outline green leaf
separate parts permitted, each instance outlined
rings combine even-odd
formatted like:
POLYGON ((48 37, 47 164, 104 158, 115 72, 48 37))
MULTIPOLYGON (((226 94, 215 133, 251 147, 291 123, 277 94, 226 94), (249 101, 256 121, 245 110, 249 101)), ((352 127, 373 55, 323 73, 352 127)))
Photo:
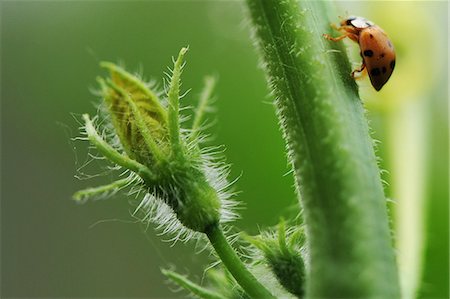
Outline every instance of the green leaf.
MULTIPOLYGON (((161 152, 169 151, 168 140, 168 132, 167 113, 154 92, 147 88, 141 80, 127 72, 121 68, 109 62, 102 62, 101 66, 106 68, 110 71, 111 79, 106 80, 98 79, 104 99, 109 110, 115 130, 125 150, 129 156, 143 164, 148 165, 155 163, 155 153, 148 148, 150 138, 146 135, 151 134, 151 138, 154 142, 161 152), (146 128, 145 132, 143 129, 144 125, 146 128), (137 117, 140 121, 135 121, 137 117), (106 82, 110 80, 109 84, 106 82)), ((160 159, 162 155, 156 154, 160 159)))

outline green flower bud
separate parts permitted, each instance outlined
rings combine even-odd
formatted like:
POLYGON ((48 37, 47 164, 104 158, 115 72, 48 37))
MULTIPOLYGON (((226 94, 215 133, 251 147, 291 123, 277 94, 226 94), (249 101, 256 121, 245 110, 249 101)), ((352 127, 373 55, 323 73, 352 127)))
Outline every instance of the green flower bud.
POLYGON ((305 264, 301 252, 305 243, 303 231, 298 229, 290 232, 288 239, 287 241, 284 221, 279 224, 278 231, 278 235, 276 236, 268 234, 264 234, 257 238, 247 236, 246 239, 262 251, 265 261, 272 271, 280 284, 289 292, 299 298, 303 298, 305 291, 305 264))
MULTIPOLYGON (((226 208, 233 205, 228 201, 230 195, 223 191, 228 184, 225 178, 227 170, 222 167, 216 167, 207 154, 203 156, 199 144, 199 130, 208 98, 210 98, 213 85, 209 79, 198 108, 191 130, 181 130, 179 110, 180 90, 180 78, 183 67, 183 59, 187 49, 183 48, 174 64, 170 79, 168 94, 161 99, 142 80, 108 61, 100 64, 110 71, 110 78, 98 79, 109 119, 120 142, 122 149, 117 149, 100 137, 89 117, 85 114, 86 130, 89 140, 106 158, 141 177, 141 184, 148 193, 139 207, 145 214, 145 219, 154 217, 159 224, 165 221, 174 224, 173 219, 166 219, 161 216, 161 212, 155 211, 155 206, 167 205, 181 224, 194 232, 205 232, 210 227, 228 220, 220 215, 230 215, 226 208)), ((125 186, 127 182, 122 180, 119 184, 115 183, 97 188, 92 188, 75 193, 77 199, 85 198, 92 194, 97 194, 113 187, 125 186)))

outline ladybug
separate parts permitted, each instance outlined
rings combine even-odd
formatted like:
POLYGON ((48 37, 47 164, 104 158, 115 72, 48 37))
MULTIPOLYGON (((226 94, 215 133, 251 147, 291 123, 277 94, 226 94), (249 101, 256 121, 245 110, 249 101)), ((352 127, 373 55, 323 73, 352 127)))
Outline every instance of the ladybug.
POLYGON ((327 39, 337 42, 347 37, 359 44, 360 50, 360 54, 363 60, 360 68, 353 71, 350 75, 355 79, 355 73, 360 73, 367 68, 372 86, 378 91, 383 87, 390 77, 395 67, 395 51, 392 43, 385 32, 379 27, 372 22, 361 17, 348 17, 340 22, 340 28, 332 24, 332 28, 343 33, 341 36, 334 38, 327 34, 322 35, 327 39))

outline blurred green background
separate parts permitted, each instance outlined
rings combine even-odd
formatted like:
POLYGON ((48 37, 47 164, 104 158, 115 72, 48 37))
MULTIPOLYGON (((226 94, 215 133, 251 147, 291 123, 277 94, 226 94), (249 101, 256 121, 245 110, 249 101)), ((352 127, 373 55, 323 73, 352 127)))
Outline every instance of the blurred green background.
MULTIPOLYGON (((204 75, 213 74, 219 76, 216 124, 213 128, 215 143, 226 145, 226 160, 232 164, 232 178, 242 175, 236 185, 245 208, 241 211, 242 219, 235 224, 250 233, 257 233, 259 229, 276 224, 280 216, 292 215, 296 201, 283 143, 266 85, 245 21, 242 3, 231 1, 151 1, 147 2, 23 1, 1 3, 1 296, 6 297, 172 297, 184 295, 170 291, 158 269, 171 266, 199 281, 207 264, 211 261, 206 254, 194 254, 195 244, 178 244, 173 247, 156 235, 153 229, 137 224, 131 214, 132 209, 124 196, 77 205, 71 199, 72 193, 81 188, 108 181, 108 177, 97 177, 87 181, 73 178, 86 157, 86 144, 68 140, 78 135, 76 118, 83 112, 95 113, 96 98, 89 90, 95 87, 95 77, 102 72, 97 65, 100 60, 123 61, 130 71, 144 70, 145 77, 160 81, 166 68, 182 46, 189 45, 188 63, 183 76, 183 87, 192 89, 183 104, 194 104, 201 89, 204 75)), ((369 111, 375 138, 381 141, 378 147, 382 168, 386 170, 386 194, 396 203, 389 206, 394 219, 392 223, 408 297, 418 290, 422 298, 448 298, 448 43, 448 2, 365 2, 338 2, 339 11, 364 16, 378 23, 389 33, 397 50, 397 66, 391 81, 378 93, 373 92, 367 79, 361 82, 361 95, 369 111)), ((357 51, 357 46, 349 43, 349 51, 357 51)), ((356 55, 355 66, 361 63, 356 55)))

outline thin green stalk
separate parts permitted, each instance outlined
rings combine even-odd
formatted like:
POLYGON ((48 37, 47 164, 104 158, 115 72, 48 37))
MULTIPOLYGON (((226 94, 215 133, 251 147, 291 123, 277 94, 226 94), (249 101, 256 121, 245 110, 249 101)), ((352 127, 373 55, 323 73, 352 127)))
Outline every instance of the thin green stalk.
POLYGON ((191 281, 187 278, 179 274, 169 270, 163 270, 165 269, 161 270, 163 274, 177 284, 199 297, 205 299, 225 299, 225 297, 217 293, 202 287, 199 285, 191 281))
POLYGON ((255 38, 263 60, 268 81, 276 98, 275 104, 289 152, 289 159, 293 167, 296 184, 304 214, 309 250, 309 271, 307 279, 307 298, 396 298, 400 297, 396 264, 389 231, 385 200, 378 167, 363 107, 357 92, 356 85, 350 76, 351 69, 343 46, 322 38, 323 33, 333 34, 329 23, 338 21, 337 15, 331 10, 329 1, 260 0, 247 0, 255 38))
POLYGON ((275 298, 253 275, 245 266, 226 239, 220 226, 217 225, 210 227, 206 234, 215 250, 222 262, 228 270, 244 290, 249 295, 253 298, 275 298))
POLYGON ((94 197, 109 193, 118 191, 119 190, 123 187, 130 183, 130 178, 124 178, 126 179, 121 179, 113 182, 109 184, 101 186, 88 188, 86 189, 80 190, 75 193, 74 192, 73 198, 77 201, 81 201, 85 199, 94 197))

